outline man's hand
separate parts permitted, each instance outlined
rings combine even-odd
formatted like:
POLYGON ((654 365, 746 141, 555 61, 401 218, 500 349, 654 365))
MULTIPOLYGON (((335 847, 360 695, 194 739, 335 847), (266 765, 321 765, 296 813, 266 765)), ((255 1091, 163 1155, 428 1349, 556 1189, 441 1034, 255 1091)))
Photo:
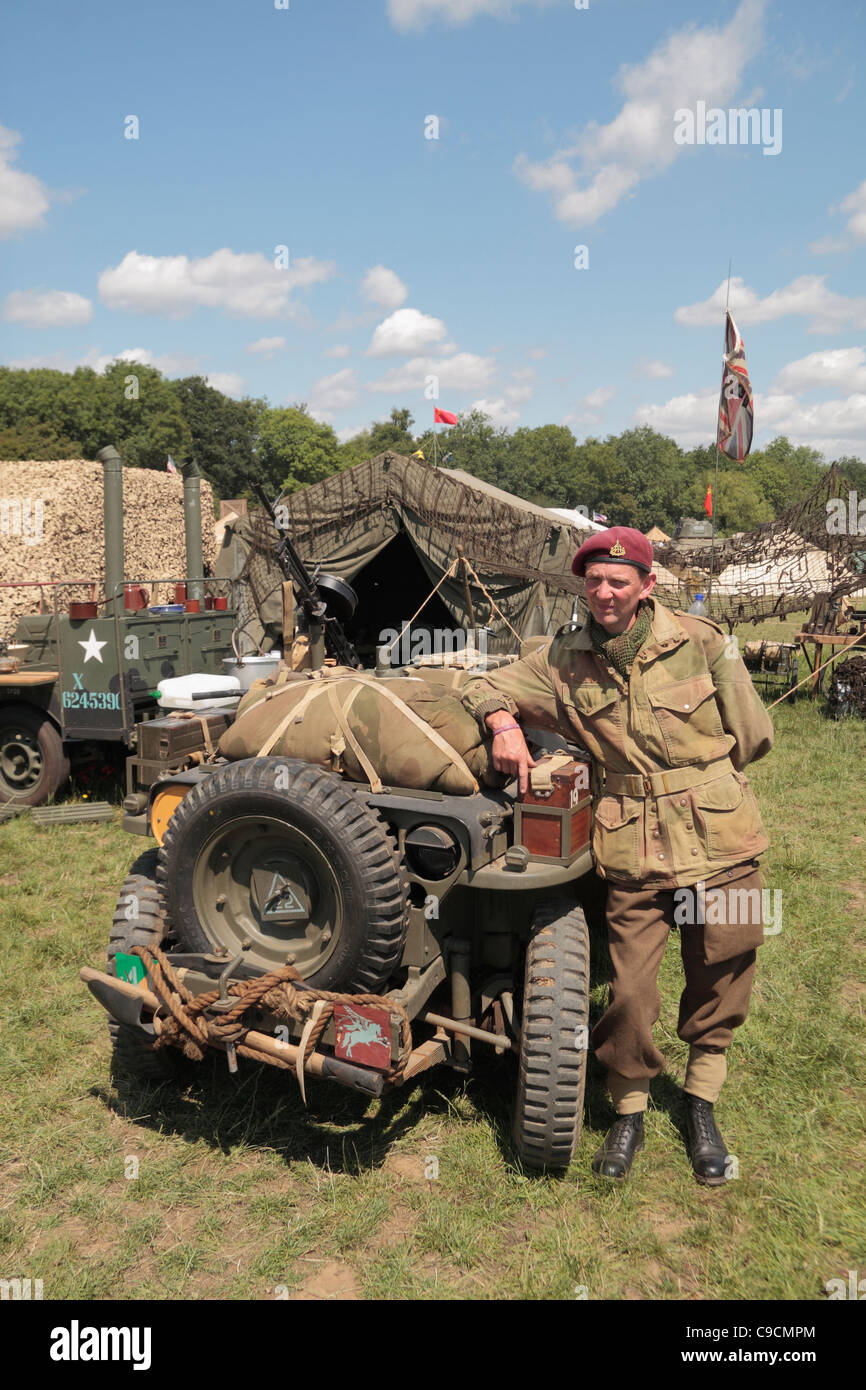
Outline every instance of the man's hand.
POLYGON ((510 777, 518 776, 519 795, 524 796, 529 786, 529 770, 537 765, 535 760, 531 757, 521 729, 517 726, 514 717, 504 710, 497 710, 486 717, 485 723, 494 735, 492 746, 494 768, 510 777), (498 728, 505 728, 504 732, 497 734, 498 728))

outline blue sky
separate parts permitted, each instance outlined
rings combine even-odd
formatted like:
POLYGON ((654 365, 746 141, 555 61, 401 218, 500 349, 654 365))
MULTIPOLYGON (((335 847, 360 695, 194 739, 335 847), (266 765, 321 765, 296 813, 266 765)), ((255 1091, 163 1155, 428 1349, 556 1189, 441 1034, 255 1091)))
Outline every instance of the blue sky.
POLYGON ((131 353, 175 376, 199 371, 230 394, 266 395, 275 406, 303 400, 344 437, 406 405, 421 428, 432 418, 431 377, 443 408, 461 412, 476 404, 507 426, 568 423, 580 439, 647 422, 688 446, 713 440, 720 371, 724 282, 733 259, 731 306, 743 337, 756 400, 756 443, 782 433, 834 455, 866 452, 866 159, 863 154, 866 14, 862 3, 747 0, 732 6, 667 0, 469 0, 239 0, 151 0, 143 6, 12 1, 0 22, 4 78, 0 114, 0 362, 17 365, 96 366, 131 353), (675 112, 697 112, 702 109, 765 108, 765 144, 723 143, 677 144, 675 112), (577 246, 587 247, 587 268, 574 266, 577 246))

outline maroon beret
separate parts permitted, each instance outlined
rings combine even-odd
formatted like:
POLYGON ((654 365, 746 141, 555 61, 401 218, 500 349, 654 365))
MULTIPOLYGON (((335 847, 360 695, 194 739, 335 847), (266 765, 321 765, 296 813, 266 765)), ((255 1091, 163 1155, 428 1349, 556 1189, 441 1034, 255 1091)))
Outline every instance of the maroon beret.
POLYGON ((616 526, 593 534, 579 547, 572 564, 572 572, 583 577, 587 563, 596 562, 630 564, 647 573, 651 572, 654 557, 652 545, 642 533, 635 528, 616 526))

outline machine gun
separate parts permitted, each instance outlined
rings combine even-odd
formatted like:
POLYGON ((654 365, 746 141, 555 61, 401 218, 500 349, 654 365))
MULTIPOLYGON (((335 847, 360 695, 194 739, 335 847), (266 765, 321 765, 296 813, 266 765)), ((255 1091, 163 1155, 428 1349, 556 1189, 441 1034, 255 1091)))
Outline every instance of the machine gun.
MULTIPOLYGON (((256 490, 280 537, 274 557, 286 579, 292 583, 303 613, 310 638, 313 667, 320 666, 326 650, 341 665, 357 668, 362 665, 342 625, 352 619, 357 603, 357 596, 352 588, 336 576, 321 572, 318 565, 310 575, 297 552, 275 504, 270 501, 261 485, 257 484, 256 490)), ((291 634, 284 634, 284 643, 291 640, 291 634)))

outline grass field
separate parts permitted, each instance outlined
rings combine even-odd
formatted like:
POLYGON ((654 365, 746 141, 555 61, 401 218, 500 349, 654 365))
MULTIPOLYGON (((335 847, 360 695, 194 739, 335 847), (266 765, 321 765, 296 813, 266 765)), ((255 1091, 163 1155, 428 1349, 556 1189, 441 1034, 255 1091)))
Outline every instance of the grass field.
MULTIPOLYGON (((718 1116, 740 1174, 722 1190, 698 1187, 685 1154, 680 1089, 687 1051, 674 1032, 682 971, 674 938, 660 973, 663 1011, 656 1035, 669 1068, 652 1086, 646 1146, 625 1186, 602 1185, 589 1173, 590 1158, 612 1119, 600 1073, 591 1056, 586 1122, 575 1163, 561 1180, 520 1171, 507 1144, 513 1076, 507 1064, 485 1057, 469 1080, 441 1069, 378 1103, 311 1081, 305 1110, 293 1080, 246 1062, 235 1078, 214 1058, 184 1085, 117 1089, 111 1081, 105 1016, 76 977, 81 963, 101 967, 118 886, 145 843, 123 834, 118 823, 35 831, 27 818, 0 827, 0 1014, 4 1039, 0 1077, 0 1277, 42 1278, 45 1298, 533 1298, 697 1299, 822 1298, 828 1280, 866 1269, 866 1141, 863 1128, 866 1021, 866 727, 856 719, 833 724, 810 699, 777 708, 777 748, 751 772, 772 841, 764 882, 783 894, 783 931, 762 946, 751 1015, 737 1035, 718 1116)), ((605 949, 597 943, 593 1019, 604 1005, 605 949)))

